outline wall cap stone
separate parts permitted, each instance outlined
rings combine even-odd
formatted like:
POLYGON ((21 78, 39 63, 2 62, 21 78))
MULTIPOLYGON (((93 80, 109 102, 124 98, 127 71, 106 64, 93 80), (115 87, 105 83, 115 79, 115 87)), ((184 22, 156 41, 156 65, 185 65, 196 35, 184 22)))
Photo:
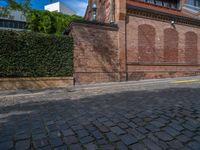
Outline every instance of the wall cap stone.
POLYGON ((0 78, 0 82, 9 81, 23 81, 21 80, 28 81, 37 81, 52 80, 72 80, 75 78, 71 77, 18 77, 14 78, 0 78))
POLYGON ((88 26, 97 28, 102 29, 107 29, 115 31, 119 30, 118 29, 118 25, 116 24, 112 24, 100 22, 95 21, 79 20, 74 20, 76 21, 73 21, 69 24, 70 25, 66 27, 63 33, 64 35, 68 35, 72 29, 73 26, 77 25, 88 26))

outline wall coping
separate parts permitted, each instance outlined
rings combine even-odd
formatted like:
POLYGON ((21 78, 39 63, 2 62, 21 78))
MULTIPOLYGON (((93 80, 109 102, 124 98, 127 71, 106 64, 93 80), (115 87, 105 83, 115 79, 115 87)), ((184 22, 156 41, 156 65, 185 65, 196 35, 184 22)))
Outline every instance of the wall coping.
POLYGON ((63 33, 65 35, 69 34, 73 27, 73 26, 78 25, 80 25, 90 27, 94 27, 100 29, 105 29, 115 31, 119 30, 118 29, 118 25, 116 24, 112 24, 100 22, 94 21, 80 20, 76 20, 74 21, 73 21, 69 24, 70 25, 66 27, 63 33))
POLYGON ((138 7, 130 5, 128 5, 127 8, 128 15, 132 15, 136 16, 141 17, 152 19, 153 18, 155 20, 167 21, 168 22, 175 21, 176 24, 178 24, 190 25, 200 28, 200 20, 198 19, 188 17, 184 16, 179 16, 174 14, 164 13, 166 12, 161 12, 156 10, 152 10, 147 8, 138 7))
POLYGON ((199 68, 200 64, 193 64, 179 63, 161 63, 163 62, 157 63, 149 63, 135 62, 128 62, 127 65, 130 65, 139 66, 137 65, 142 66, 198 66, 199 68))
POLYGON ((9 81, 23 81, 21 80, 28 81, 40 81, 44 80, 42 81, 47 80, 72 80, 75 78, 71 77, 18 77, 14 78, 0 78, 0 82, 9 81))

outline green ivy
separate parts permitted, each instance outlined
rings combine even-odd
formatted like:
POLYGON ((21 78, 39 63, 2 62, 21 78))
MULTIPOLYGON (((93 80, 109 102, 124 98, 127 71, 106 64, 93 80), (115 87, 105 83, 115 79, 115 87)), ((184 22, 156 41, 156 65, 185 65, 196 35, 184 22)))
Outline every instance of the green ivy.
POLYGON ((82 19, 82 17, 74 15, 73 16, 61 14, 61 13, 45 11, 43 10, 32 10, 27 13, 27 28, 32 31, 37 32, 39 32, 49 34, 54 34, 58 35, 62 34, 62 33, 66 27, 70 24, 70 22, 74 20, 78 20, 82 19))
POLYGON ((8 31, 0 30, 0 77, 47 77, 68 76, 72 76, 73 72, 73 41, 71 37, 65 36, 59 36, 30 32, 24 32, 8 31))

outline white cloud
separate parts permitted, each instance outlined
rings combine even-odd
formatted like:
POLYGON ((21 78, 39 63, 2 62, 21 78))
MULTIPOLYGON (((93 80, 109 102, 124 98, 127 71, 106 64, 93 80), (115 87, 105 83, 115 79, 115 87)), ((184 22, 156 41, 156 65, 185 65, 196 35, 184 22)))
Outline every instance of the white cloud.
POLYGON ((71 8, 76 12, 77 12, 77 15, 84 16, 88 3, 87 0, 63 0, 64 3, 71 8))

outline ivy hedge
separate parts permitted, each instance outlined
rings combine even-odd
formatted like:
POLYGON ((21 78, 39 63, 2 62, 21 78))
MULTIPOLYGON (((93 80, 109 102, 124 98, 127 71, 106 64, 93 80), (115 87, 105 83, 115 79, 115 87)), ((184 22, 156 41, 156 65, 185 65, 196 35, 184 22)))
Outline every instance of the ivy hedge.
POLYGON ((59 36, 30 32, 24 32, 10 31, 0 30, 0 77, 51 77, 68 76, 72 76, 73 72, 73 41, 71 37, 65 36, 59 36))

